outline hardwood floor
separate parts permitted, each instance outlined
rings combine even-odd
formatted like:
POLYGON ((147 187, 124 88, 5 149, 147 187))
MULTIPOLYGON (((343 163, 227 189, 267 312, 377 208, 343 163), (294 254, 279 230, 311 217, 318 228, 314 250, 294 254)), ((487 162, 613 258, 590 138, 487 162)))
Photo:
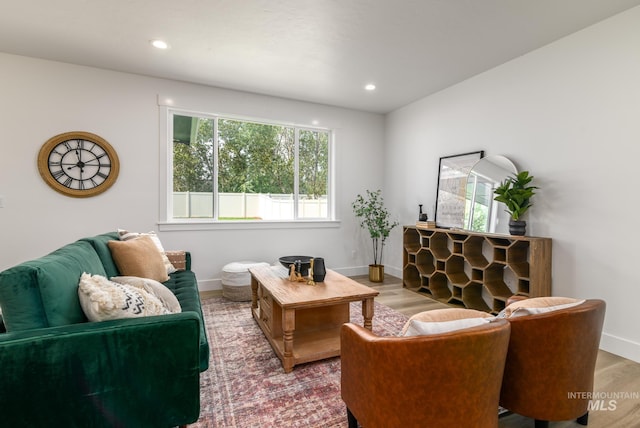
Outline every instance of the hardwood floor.
MULTIPOLYGON (((615 400, 615 410, 590 410, 588 427, 595 428, 640 428, 640 364, 601 350, 598 356, 596 367, 594 391, 600 394, 618 394, 619 398, 615 400)), ((380 291, 380 295, 375 300, 409 316, 427 310, 449 307, 445 304, 435 301, 418 293, 403 288, 401 279, 386 275, 383 283, 370 283, 367 275, 351 277, 357 281, 380 291)), ((509 414, 500 418, 499 428, 534 428, 534 420, 514 414, 509 414)), ((583 427, 574 421, 550 422, 550 428, 566 428, 583 427)), ((201 292, 202 298, 221 295, 221 291, 201 292)), ((605 398, 605 408, 608 408, 611 395, 605 398)))

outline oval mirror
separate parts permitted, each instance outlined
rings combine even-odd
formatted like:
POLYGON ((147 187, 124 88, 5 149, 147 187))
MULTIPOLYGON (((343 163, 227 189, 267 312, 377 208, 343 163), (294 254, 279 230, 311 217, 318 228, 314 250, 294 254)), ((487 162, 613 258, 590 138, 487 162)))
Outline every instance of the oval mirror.
POLYGON ((485 156, 475 163, 468 175, 467 181, 464 228, 472 231, 508 234, 509 214, 504 211, 494 199, 494 189, 508 177, 518 172, 515 166, 508 158, 499 155, 485 156))

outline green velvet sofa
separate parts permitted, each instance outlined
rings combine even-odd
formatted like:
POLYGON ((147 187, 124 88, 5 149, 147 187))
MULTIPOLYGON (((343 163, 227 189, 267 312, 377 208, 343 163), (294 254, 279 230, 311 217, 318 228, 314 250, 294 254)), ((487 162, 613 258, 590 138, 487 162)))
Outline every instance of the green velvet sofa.
POLYGON ((175 314, 94 322, 88 322, 82 310, 77 293, 79 278, 83 272, 110 277, 120 275, 107 245, 108 240, 118 240, 117 232, 113 232, 78 240, 40 258, 25 262, 0 273, 0 303, 5 331, 0 334, 0 425, 9 427, 169 427, 190 424, 198 419, 200 408, 199 373, 208 368, 209 348, 205 332, 196 278, 191 269, 190 253, 186 253, 186 269, 173 273, 165 284, 177 297, 183 312, 175 314))

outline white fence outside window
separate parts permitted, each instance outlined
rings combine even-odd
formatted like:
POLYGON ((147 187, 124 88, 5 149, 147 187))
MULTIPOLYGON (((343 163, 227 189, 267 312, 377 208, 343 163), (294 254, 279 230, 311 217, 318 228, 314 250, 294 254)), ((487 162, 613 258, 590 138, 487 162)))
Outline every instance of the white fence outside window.
MULTIPOLYGON (((294 207, 293 194, 223 193, 218 194, 220 200, 218 218, 225 219, 290 220, 294 218, 294 207)), ((173 192, 173 218, 213 218, 213 194, 209 192, 173 192)), ((327 218, 327 200, 326 196, 316 199, 311 199, 301 195, 298 208, 298 218, 327 218)))

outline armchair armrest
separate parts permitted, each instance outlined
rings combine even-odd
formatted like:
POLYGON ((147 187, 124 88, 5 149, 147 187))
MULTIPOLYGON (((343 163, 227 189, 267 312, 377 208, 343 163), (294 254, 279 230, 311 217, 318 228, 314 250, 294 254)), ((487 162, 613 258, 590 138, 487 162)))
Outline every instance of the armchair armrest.
POLYGON ((178 426, 196 421, 199 414, 199 319, 196 313, 186 313, 91 323, 0 334, 0 369, 3 373, 0 385, 1 421, 8 426, 67 426, 71 427, 154 426, 178 426))

